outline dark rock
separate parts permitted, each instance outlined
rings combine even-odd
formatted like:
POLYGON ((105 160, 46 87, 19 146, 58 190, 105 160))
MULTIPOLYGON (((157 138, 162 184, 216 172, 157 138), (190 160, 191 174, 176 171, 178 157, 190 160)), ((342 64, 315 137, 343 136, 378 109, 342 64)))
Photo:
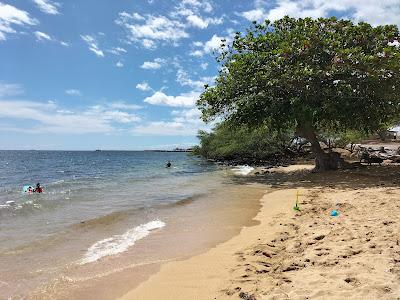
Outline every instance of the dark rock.
POLYGON ((250 294, 245 292, 240 292, 239 295, 240 298, 246 300, 256 300, 256 298, 254 294, 250 294))

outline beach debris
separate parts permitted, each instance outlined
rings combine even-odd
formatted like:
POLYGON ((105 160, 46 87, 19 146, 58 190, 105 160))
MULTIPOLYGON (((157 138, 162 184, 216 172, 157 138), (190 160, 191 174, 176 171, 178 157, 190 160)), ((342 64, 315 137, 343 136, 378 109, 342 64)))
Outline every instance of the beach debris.
POLYGON ((245 292, 240 292, 239 295, 240 298, 246 300, 256 300, 256 298, 254 294, 250 294, 245 292))
POLYGON ((326 236, 322 234, 317 236, 313 239, 320 241, 318 240, 321 240, 325 238, 325 237, 326 236))
POLYGON ((331 216, 335 217, 339 215, 339 212, 336 210, 332 210, 330 214, 331 216))

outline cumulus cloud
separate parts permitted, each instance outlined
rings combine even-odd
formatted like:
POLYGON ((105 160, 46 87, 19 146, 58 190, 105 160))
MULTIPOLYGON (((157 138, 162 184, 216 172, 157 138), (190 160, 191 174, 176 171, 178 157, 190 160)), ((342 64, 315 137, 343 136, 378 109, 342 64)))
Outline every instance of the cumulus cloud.
POLYGON ((138 89, 142 91, 151 91, 152 89, 146 81, 144 81, 142 82, 137 84, 136 87, 138 89))
POLYGON ((172 19, 165 16, 149 15, 142 16, 137 13, 130 14, 126 12, 121 12, 116 22, 116 24, 124 28, 127 33, 127 41, 139 43, 146 48, 156 48, 158 43, 162 42, 169 43, 176 43, 182 39, 190 37, 189 35, 185 30, 185 24, 184 24, 178 20, 172 19))
POLYGON ((167 95, 161 91, 156 91, 153 95, 146 98, 145 98, 144 102, 154 105, 159 105, 177 107, 191 107, 195 105, 196 101, 199 97, 200 93, 196 92, 184 93, 180 95, 176 96, 173 96, 167 95))
POLYGON ((76 89, 69 89, 65 91, 65 93, 71 96, 81 96, 82 94, 80 90, 76 89))
POLYGON ((156 42, 155 42, 152 40, 147 39, 143 39, 142 42, 142 46, 147 49, 152 50, 156 49, 156 42))
POLYGON ((158 69, 162 67, 162 65, 166 63, 166 60, 161 58, 157 58, 153 60, 155 61, 145 61, 141 66, 142 69, 154 69, 152 70, 158 69))
POLYGON ((223 23, 223 19, 221 18, 206 18, 204 19, 199 16, 195 15, 188 15, 186 19, 191 26, 203 29, 207 28, 210 24, 215 25, 219 25, 223 23))
POLYGON ((36 25, 39 23, 36 19, 31 17, 28 12, 19 9, 13 6, 8 4, 4 4, 0 2, 0 41, 6 40, 7 34, 14 34, 17 32, 14 28, 14 25, 21 26, 31 26, 36 25))
POLYGON ((265 10, 260 8, 258 9, 256 9, 248 11, 243 12, 241 15, 245 18, 250 21, 257 21, 262 22, 264 18, 265 20, 266 14, 265 10))
POLYGON ((105 56, 103 51, 99 49, 97 40, 93 36, 89 35, 81 35, 81 39, 86 42, 89 47, 89 50, 96 54, 96 56, 100 57, 104 57, 105 56))
POLYGON ((124 67, 124 64, 120 61, 119 60, 116 64, 116 67, 120 68, 124 67))
POLYGON ((60 7, 60 5, 59 3, 48 0, 32 0, 37 6, 41 11, 47 14, 54 15, 59 14, 58 7, 60 7))
POLYGON ((205 54, 209 54, 214 52, 217 51, 221 51, 221 45, 223 44, 227 45, 231 42, 232 38, 231 36, 225 36, 225 37, 214 34, 211 38, 211 39, 205 42, 202 42, 198 41, 193 43, 193 46, 197 48, 190 53, 191 56, 200 57, 204 56, 205 54))
POLYGON ((400 6, 398 1, 394 0, 383 0, 379 1, 371 0, 358 1, 342 0, 330 1, 310 0, 306 1, 296 0, 278 0, 271 9, 265 8, 266 4, 262 1, 256 1, 255 9, 240 13, 241 16, 251 21, 255 21, 262 22, 266 19, 273 21, 281 18, 286 15, 293 17, 310 17, 314 18, 323 17, 328 17, 336 13, 339 13, 344 16, 358 22, 363 21, 369 22, 373 25, 390 24, 400 24, 399 13, 400 15, 400 6))

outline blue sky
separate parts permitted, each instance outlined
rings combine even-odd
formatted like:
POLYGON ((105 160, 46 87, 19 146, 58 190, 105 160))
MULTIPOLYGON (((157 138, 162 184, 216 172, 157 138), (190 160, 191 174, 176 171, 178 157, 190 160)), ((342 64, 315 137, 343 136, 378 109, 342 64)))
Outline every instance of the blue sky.
POLYGON ((254 20, 260 21, 266 18, 273 20, 286 15, 297 17, 326 17, 334 15, 360 21, 368 21, 374 25, 391 23, 400 25, 400 0, 352 0, 323 1, 319 0, 223 1, 178 0, 174 1, 148 0, 12 0, 0 0, 0 149, 64 149, 81 150, 104 149, 145 149, 187 147, 197 143, 196 131, 209 128, 199 120, 199 112, 194 105, 205 83, 211 84, 218 71, 214 51, 218 48, 221 38, 230 40, 236 31, 242 31, 254 20))

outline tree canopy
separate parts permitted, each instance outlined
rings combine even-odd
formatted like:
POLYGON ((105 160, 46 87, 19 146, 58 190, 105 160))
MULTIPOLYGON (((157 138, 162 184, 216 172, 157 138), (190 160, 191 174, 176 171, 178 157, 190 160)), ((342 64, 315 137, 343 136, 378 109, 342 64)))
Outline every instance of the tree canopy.
POLYGON ((279 131, 291 128, 299 135, 309 140, 317 157, 317 167, 323 169, 328 167, 323 160, 323 153, 317 141, 317 134, 324 131, 339 132, 354 130, 369 132, 375 131, 394 119, 399 120, 400 104, 400 63, 399 32, 396 25, 374 26, 363 22, 356 24, 348 20, 339 20, 335 18, 299 19, 285 17, 272 23, 267 20, 261 24, 254 23, 245 34, 237 32, 232 43, 221 54, 218 59, 222 64, 215 86, 206 88, 197 103, 202 112, 203 119, 207 121, 217 118, 221 118, 233 124, 255 126, 265 124, 268 128, 279 131))

